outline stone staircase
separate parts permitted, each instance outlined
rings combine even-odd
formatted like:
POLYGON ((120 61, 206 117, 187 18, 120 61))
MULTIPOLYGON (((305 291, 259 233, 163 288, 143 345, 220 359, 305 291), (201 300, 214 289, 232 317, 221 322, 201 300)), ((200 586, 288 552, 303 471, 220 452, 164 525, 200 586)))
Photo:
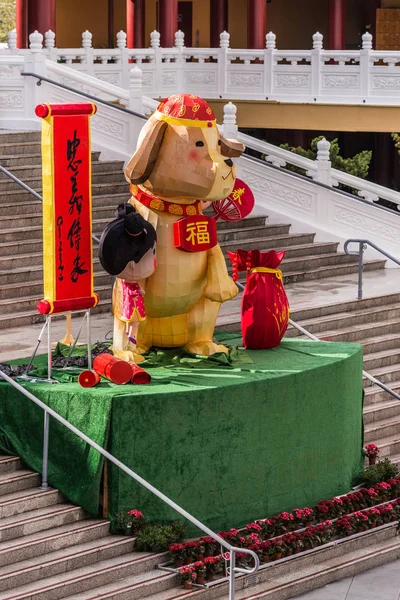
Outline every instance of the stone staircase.
MULTIPOLYGON (((227 582, 217 583, 206 589, 183 590, 179 585, 177 576, 155 568, 166 559, 166 554, 133 552, 133 538, 110 535, 108 521, 86 515, 83 510, 67 502, 56 489, 39 490, 40 476, 24 467, 19 458, 0 455, 0 600, 125 600, 175 600, 179 598, 208 600, 228 598, 228 586, 227 582)), ((266 565, 254 576, 242 576, 237 579, 236 600, 262 599, 282 600, 400 557, 400 541, 396 535, 396 522, 266 565)))
MULTIPOLYGON (((36 310, 36 305, 43 295, 42 268, 42 204, 28 193, 0 172, 0 329, 29 325, 43 320, 36 310)), ((218 222, 219 238, 223 252, 240 248, 283 249, 287 251, 283 268, 286 284, 348 274, 358 271, 355 259, 337 251, 337 243, 314 243, 314 233, 292 234, 288 224, 269 224, 264 217, 250 217, 243 223, 218 222)), ((118 203, 129 200, 129 188, 122 174, 122 161, 99 161, 99 153, 93 152, 92 156, 93 176, 93 231, 98 237, 105 225, 114 218, 114 211, 118 203)), ((0 132, 0 163, 36 191, 41 191, 40 132, 0 132)), ((97 258, 97 248, 94 247, 95 288, 101 299, 101 303, 93 312, 109 311, 112 279, 102 269, 97 258)), ((382 269, 385 264, 383 260, 366 261, 365 270, 382 269)))

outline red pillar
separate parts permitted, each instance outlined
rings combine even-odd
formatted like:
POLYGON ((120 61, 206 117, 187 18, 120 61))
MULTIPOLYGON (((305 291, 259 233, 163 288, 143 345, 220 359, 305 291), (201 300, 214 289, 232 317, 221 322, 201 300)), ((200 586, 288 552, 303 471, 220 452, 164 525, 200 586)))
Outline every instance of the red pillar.
POLYGON ((127 48, 134 48, 134 4, 133 0, 126 0, 126 22, 127 44, 127 48))
POLYGON ((28 9, 27 0, 16 0, 16 19, 17 41, 17 48, 27 48, 28 44, 28 9))
POLYGON ((225 0, 210 0, 210 47, 215 48, 219 47, 220 43, 220 35, 223 31, 227 30, 226 8, 226 4, 225 0))
POLYGON ((334 50, 338 50, 345 49, 346 41, 346 0, 329 0, 329 49, 334 50))
POLYGON ((261 49, 265 48, 266 42, 266 0, 248 0, 248 49, 261 49))
POLYGON ((175 40, 174 36, 178 29, 178 0, 159 0, 159 31, 161 35, 160 43, 162 47, 173 47, 175 40))
POLYGON ((145 14, 145 4, 144 0, 134 0, 134 40, 136 48, 144 48, 145 46, 144 34, 145 14))
POLYGON ((28 35, 37 30, 44 35, 45 32, 51 29, 54 33, 56 30, 56 0, 29 0, 28 9, 28 35))

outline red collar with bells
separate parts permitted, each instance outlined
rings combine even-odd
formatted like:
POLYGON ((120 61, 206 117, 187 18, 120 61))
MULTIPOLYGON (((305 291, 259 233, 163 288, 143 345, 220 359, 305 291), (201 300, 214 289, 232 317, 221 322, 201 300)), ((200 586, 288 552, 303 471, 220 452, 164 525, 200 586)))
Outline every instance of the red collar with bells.
POLYGON ((130 191, 132 196, 145 206, 152 210, 165 213, 176 216, 182 215, 184 217, 174 222, 174 246, 177 248, 187 252, 197 252, 206 251, 217 245, 218 241, 217 237, 216 222, 214 218, 202 214, 201 207, 201 202, 197 201, 191 205, 181 205, 169 202, 154 196, 143 191, 135 185, 130 185, 130 191))

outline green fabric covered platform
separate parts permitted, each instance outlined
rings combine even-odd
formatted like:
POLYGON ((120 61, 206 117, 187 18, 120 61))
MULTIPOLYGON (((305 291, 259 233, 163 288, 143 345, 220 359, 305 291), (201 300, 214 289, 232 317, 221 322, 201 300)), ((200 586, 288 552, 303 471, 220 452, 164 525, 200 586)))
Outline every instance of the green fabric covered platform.
MULTIPOLYGON (((24 384, 30 391, 172 499, 215 530, 241 526, 257 518, 263 518, 280 511, 311 505, 324 498, 347 492, 362 464, 362 347, 356 344, 319 342, 287 339, 276 349, 261 351, 232 351, 230 365, 222 356, 206 360, 172 350, 150 355, 146 365, 154 380, 146 386, 117 386, 105 381, 95 388, 84 390, 74 381, 56 385, 37 383, 24 384)), ((97 453, 51 419, 49 481, 71 500, 94 514, 97 510, 103 461, 97 453)), ((35 471, 41 469, 43 415, 41 410, 6 383, 0 383, 0 446, 15 450, 35 471)), ((137 508, 143 511, 147 519, 165 521, 176 518, 177 514, 111 464, 109 471, 109 492, 110 510, 137 508)), ((233 346, 241 344, 241 339, 233 334, 219 334, 219 340, 233 346)), ((74 372, 68 372, 63 379, 74 379, 74 372)))

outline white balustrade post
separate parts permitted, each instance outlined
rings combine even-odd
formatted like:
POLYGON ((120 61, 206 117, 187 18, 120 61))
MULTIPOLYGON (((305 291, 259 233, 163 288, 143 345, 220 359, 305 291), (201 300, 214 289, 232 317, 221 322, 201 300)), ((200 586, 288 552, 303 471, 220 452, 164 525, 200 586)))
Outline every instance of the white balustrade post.
POLYGON ((7 37, 8 49, 10 54, 16 54, 17 52, 17 34, 16 29, 12 29, 7 35, 7 37))
POLYGON ((313 36, 313 48, 311 51, 311 85, 312 93, 314 101, 318 101, 320 95, 321 85, 321 75, 322 59, 323 39, 323 35, 317 31, 313 36))
POLYGON ((150 33, 150 45, 154 54, 151 60, 152 63, 154 63, 155 75, 155 95, 164 97, 163 89, 162 74, 162 55, 160 47, 160 33, 155 30, 150 33))
POLYGON ((185 60, 183 56, 184 42, 184 32, 178 30, 175 34, 175 42, 174 40, 175 47, 178 52, 178 55, 176 59, 177 69, 177 89, 184 92, 184 76, 183 78, 185 60))
POLYGON ((81 60, 81 64, 85 64, 85 72, 91 75, 94 75, 93 62, 94 62, 93 58, 92 37, 92 33, 87 30, 82 33, 82 47, 85 52, 84 58, 81 60))
POLYGON ((128 108, 136 112, 143 113, 143 107, 142 98, 143 94, 142 85, 142 71, 139 67, 135 66, 129 72, 129 97, 128 108))
POLYGON ((317 158, 316 162, 317 170, 315 179, 320 182, 328 185, 332 185, 331 172, 330 147, 331 145, 329 141, 324 138, 317 143, 317 158))
MULTIPOLYGON (((51 95, 49 99, 49 88, 47 84, 43 83, 37 86, 38 79, 30 76, 26 76, 24 89, 25 99, 25 119, 38 123, 38 130, 40 127, 40 123, 35 114, 35 108, 37 104, 51 101, 51 95)), ((24 73, 34 73, 38 75, 46 76, 45 61, 45 56, 43 50, 43 35, 36 30, 29 35, 29 46, 30 52, 25 55, 24 73)))
POLYGON ((228 52, 230 44, 230 34, 224 30, 220 35, 220 47, 218 51, 218 77, 217 92, 220 98, 224 98, 226 94, 227 82, 227 68, 229 63, 228 58, 228 52))
POLYGON ((273 72, 275 64, 276 40, 276 36, 271 30, 266 36, 266 48, 264 52, 264 75, 265 86, 264 93, 266 99, 269 99, 272 93, 273 89, 273 72))
POLYGON ((370 70, 371 66, 370 64, 372 49, 372 44, 373 36, 369 32, 365 32, 362 37, 362 48, 360 51, 360 88, 361 102, 365 102, 368 97, 369 93, 370 77, 370 70))
POLYGON ((52 30, 48 30, 45 34, 44 36, 45 40, 45 47, 47 50, 47 58, 52 61, 57 62, 57 52, 55 48, 55 34, 52 30))
POLYGON ((120 29, 116 36, 116 46, 120 53, 116 60, 116 64, 118 64, 121 70, 121 84, 124 89, 127 89, 129 86, 129 58, 127 46, 127 33, 120 29))
POLYGON ((223 133, 224 137, 228 138, 233 139, 237 138, 238 130, 237 122, 236 118, 237 112, 237 107, 232 102, 228 102, 230 103, 225 104, 223 110, 224 110, 223 127, 223 133))

